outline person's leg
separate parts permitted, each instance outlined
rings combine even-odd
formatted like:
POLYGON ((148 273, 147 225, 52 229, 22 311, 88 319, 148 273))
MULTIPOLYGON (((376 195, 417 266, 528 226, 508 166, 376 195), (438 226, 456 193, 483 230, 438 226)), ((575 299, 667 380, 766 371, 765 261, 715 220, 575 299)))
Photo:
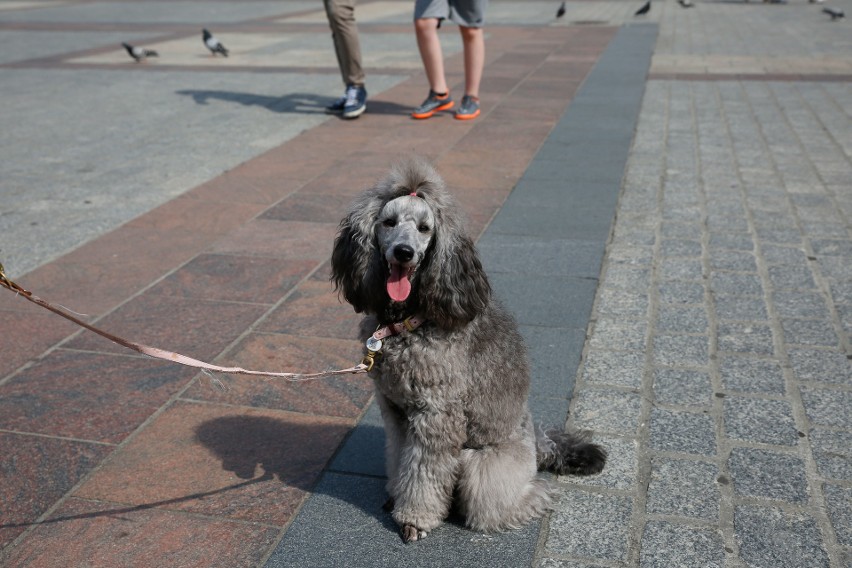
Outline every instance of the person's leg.
POLYGON ((332 34, 335 50, 343 80, 346 85, 364 86, 365 76, 362 68, 360 46, 356 21, 354 13, 356 0, 323 0, 332 34))
POLYGON ((465 95, 478 98, 480 85, 483 73, 485 57, 485 51, 484 36, 482 28, 476 28, 459 26, 463 44, 464 50, 465 86, 465 95))
POLYGON ((439 94, 444 94, 448 92, 448 88, 445 77, 442 51, 438 33, 439 18, 422 18, 415 20, 415 28, 418 47, 431 90, 439 94))

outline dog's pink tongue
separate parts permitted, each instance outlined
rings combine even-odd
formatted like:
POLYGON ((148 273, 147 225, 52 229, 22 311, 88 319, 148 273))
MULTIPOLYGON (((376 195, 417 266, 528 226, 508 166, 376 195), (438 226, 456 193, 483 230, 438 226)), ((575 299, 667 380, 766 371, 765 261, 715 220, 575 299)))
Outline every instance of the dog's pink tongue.
POLYGON ((410 269, 392 263, 390 276, 387 281, 387 290, 388 294, 393 301, 400 302, 405 301, 411 292, 411 284, 409 280, 410 269))

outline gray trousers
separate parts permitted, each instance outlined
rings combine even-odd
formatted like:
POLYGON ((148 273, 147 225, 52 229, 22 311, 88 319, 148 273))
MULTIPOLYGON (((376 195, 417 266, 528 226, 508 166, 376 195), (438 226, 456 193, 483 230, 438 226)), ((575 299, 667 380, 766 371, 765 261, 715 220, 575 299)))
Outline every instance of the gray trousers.
POLYGON ((337 58, 343 81, 347 85, 363 85, 366 80, 362 69, 360 47, 354 12, 356 0, 323 0, 332 34, 333 41, 337 58))

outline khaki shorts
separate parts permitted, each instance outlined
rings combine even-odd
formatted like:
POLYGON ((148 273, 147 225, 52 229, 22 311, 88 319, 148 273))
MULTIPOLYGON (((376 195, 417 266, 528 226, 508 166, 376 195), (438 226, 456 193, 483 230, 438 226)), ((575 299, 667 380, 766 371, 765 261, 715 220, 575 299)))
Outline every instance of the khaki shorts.
POLYGON ((483 27, 485 10, 489 0, 416 0, 415 6, 414 19, 435 18, 442 20, 447 18, 459 25, 465 27, 478 28, 483 27))

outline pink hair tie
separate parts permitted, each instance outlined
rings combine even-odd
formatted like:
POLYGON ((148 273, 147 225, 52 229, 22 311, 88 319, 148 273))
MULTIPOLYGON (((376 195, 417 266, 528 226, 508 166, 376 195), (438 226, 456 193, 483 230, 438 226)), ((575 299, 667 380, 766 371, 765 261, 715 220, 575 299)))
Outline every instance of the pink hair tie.
POLYGON ((411 192, 409 195, 411 196, 418 197, 417 193, 415 192, 411 192))

